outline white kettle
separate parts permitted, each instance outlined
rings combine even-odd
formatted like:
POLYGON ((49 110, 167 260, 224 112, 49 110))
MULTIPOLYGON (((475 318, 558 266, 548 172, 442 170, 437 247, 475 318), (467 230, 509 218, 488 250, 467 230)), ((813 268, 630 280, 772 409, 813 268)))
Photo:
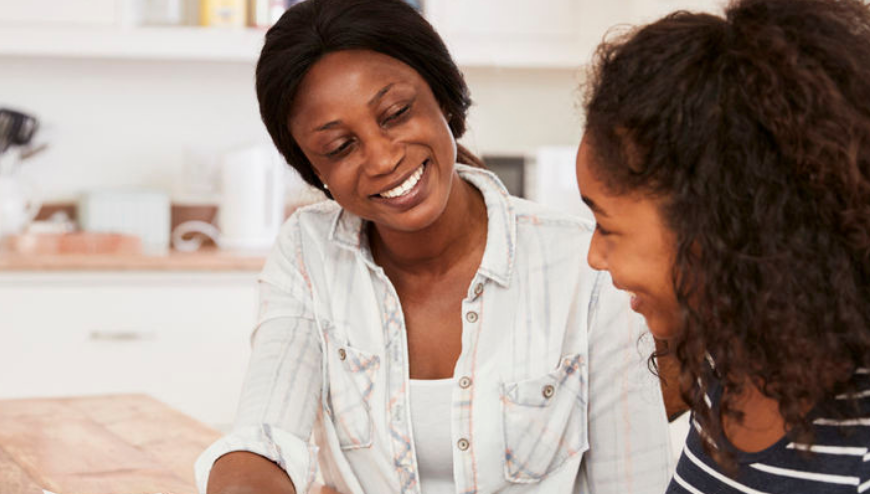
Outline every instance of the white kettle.
POLYGON ((221 187, 221 196, 218 215, 218 227, 220 231, 219 247, 235 250, 268 250, 274 243, 284 219, 284 169, 278 153, 270 147, 256 146, 233 151, 224 155, 220 165, 221 187))
POLYGON ((0 175, 0 239, 12 235, 22 233, 25 229, 36 216, 41 206, 41 202, 37 199, 34 188, 28 185, 20 179, 11 175, 0 175))

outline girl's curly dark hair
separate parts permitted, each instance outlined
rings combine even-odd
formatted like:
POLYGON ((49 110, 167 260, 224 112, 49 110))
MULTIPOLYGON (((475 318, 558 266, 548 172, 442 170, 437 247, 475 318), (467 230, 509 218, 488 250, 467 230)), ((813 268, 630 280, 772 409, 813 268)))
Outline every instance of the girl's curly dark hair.
MULTIPOLYGON (((740 0, 726 8, 724 17, 680 11, 599 47, 586 91, 587 134, 594 155, 594 170, 613 193, 643 193, 660 200, 662 216, 678 238, 672 277, 683 323, 671 345, 679 362, 682 393, 713 444, 721 439, 722 424, 704 402, 703 392, 718 382, 723 386, 722 412, 741 419, 728 397, 739 395, 747 379, 777 402, 792 437, 812 443, 813 433, 805 408, 851 388, 851 375, 870 361, 870 11, 860 0, 740 0), (715 371, 705 360, 710 355, 715 371)), ((728 455, 706 447, 719 460, 728 463, 728 455)))

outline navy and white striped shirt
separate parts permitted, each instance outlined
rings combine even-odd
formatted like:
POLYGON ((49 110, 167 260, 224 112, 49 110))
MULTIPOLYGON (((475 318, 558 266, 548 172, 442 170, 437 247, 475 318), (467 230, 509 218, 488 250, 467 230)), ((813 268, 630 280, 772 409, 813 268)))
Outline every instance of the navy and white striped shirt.
MULTIPOLYGON (((815 430, 815 440, 812 446, 795 443, 787 436, 765 450, 753 453, 740 452, 728 443, 720 446, 733 449, 738 468, 735 477, 727 476, 703 449, 699 426, 693 418, 689 434, 667 494, 736 494, 740 493, 761 494, 847 494, 861 493, 870 491, 870 393, 870 376, 865 369, 855 375, 859 411, 857 418, 839 419, 818 411, 819 407, 811 413, 815 430), (809 447, 811 455, 804 453, 809 447)), ((851 397, 838 396, 831 405, 847 410, 851 403, 851 397)), ((719 401, 718 390, 710 395, 714 409, 719 401)))

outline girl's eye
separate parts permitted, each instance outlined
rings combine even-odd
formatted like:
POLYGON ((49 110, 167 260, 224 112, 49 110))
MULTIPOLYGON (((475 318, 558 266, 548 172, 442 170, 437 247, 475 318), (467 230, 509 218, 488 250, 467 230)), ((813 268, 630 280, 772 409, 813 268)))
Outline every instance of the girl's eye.
POLYGON ((396 121, 397 121, 407 114, 410 109, 410 105, 405 105, 397 111, 386 117, 381 125, 387 125, 396 121))
POLYGON ((595 228, 598 233, 603 236, 607 236, 611 234, 612 232, 601 227, 599 223, 596 222, 596 224, 595 228))
POLYGON ((336 148, 326 153, 326 156, 330 158, 334 158, 339 156, 343 154, 350 148, 351 144, 351 140, 345 140, 336 148))

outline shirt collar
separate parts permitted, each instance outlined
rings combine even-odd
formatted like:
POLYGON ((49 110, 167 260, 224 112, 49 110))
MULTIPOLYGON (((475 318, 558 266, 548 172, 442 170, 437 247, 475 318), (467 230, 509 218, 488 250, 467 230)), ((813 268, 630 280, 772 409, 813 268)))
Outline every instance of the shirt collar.
MULTIPOLYGON (((477 188, 482 194, 486 205, 488 218, 487 227, 487 242, 481 264, 478 272, 504 286, 509 285, 513 267, 516 241, 516 228, 515 213, 507 190, 495 174, 487 170, 460 164, 455 165, 459 176, 477 188)), ((366 221, 355 215, 339 208, 334 218, 329 239, 342 247, 360 254, 366 261, 373 264, 373 260, 367 239, 366 228, 366 221)))

